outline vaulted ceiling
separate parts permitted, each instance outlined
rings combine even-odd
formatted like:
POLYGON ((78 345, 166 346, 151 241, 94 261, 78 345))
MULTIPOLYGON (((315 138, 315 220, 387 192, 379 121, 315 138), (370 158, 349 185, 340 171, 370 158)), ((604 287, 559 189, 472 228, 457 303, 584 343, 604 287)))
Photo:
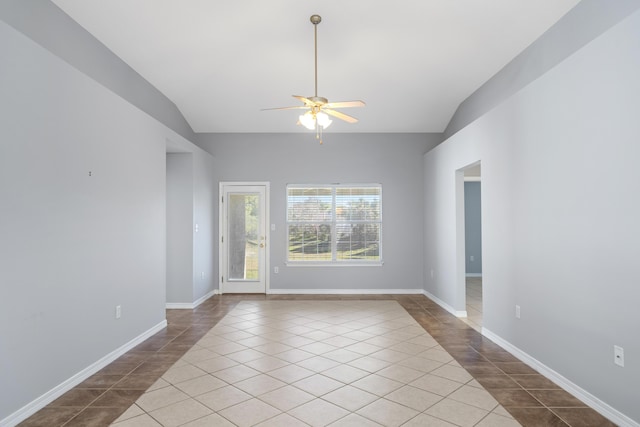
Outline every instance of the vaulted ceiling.
POLYGON ((318 95, 336 101, 362 99, 367 107, 341 111, 359 118, 359 123, 349 124, 334 120, 331 130, 335 132, 442 132, 460 103, 547 30, 580 0, 399 0, 392 2, 376 0, 329 0, 314 2, 307 0, 245 0, 241 1, 179 0, 51 0, 160 91, 173 101, 196 132, 299 132, 304 129, 295 125, 299 111, 260 111, 265 108, 301 105, 290 95, 314 96, 314 61, 313 26, 308 18, 315 13, 323 16, 318 28, 318 95))

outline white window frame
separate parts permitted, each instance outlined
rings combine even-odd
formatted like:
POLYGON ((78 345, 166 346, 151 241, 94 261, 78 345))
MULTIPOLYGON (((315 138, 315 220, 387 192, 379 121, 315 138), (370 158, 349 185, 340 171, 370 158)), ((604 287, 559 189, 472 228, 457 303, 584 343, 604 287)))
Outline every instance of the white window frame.
MULTIPOLYGON (((383 245, 382 240, 383 218, 382 185, 375 183, 367 183, 365 184, 287 184, 285 198, 286 202, 285 217, 286 230, 285 234, 286 242, 286 260, 285 265, 290 266, 308 267, 321 266, 343 267, 350 266, 382 266, 383 262, 382 249, 383 245), (288 215, 289 193, 289 188, 330 188, 332 195, 332 218, 330 222, 331 226, 331 260, 320 260, 316 261, 304 260, 290 260, 289 243, 289 226, 292 224, 304 224, 303 222, 289 221, 288 215), (375 223, 379 225, 380 234, 378 245, 378 251, 379 255, 377 260, 343 260, 337 259, 337 225, 345 223, 338 221, 336 213, 336 190, 339 188, 368 188, 366 187, 378 188, 380 196, 380 218, 375 221, 362 221, 362 223, 369 224, 375 223)), ((349 221, 350 224, 355 221, 349 221)))

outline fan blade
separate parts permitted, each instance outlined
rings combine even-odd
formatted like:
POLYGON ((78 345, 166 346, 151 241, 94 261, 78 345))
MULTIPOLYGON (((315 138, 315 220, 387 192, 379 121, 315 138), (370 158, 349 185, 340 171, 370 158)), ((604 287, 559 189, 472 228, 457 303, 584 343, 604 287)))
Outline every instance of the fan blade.
POLYGON ((318 105, 317 103, 307 98, 302 96, 292 95, 294 98, 298 99, 304 103, 305 105, 309 107, 318 105))
POLYGON ((261 109, 261 111, 278 110, 283 110, 302 109, 307 109, 310 107, 304 106, 291 106, 289 107, 285 107, 271 108, 261 109))
POLYGON ((359 121, 355 118, 340 112, 334 110, 328 109, 324 109, 323 107, 322 111, 332 116, 347 122, 350 123, 356 123, 359 121))
POLYGON ((357 100, 353 101, 346 101, 332 102, 324 105, 324 107, 331 108, 344 108, 359 107, 363 107, 366 105, 363 101, 357 100))

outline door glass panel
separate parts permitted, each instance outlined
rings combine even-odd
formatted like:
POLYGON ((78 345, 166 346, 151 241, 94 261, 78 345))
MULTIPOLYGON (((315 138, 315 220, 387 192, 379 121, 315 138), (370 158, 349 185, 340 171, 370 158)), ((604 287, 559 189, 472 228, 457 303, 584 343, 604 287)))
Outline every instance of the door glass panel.
POLYGON ((259 204, 260 198, 258 193, 229 193, 228 198, 228 268, 229 280, 259 281, 259 245, 261 241, 259 240, 260 208, 259 204))

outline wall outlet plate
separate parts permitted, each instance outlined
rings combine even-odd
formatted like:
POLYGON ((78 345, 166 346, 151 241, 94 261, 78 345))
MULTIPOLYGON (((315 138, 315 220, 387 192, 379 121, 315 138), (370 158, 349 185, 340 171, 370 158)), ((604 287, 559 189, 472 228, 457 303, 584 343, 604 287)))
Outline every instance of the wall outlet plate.
POLYGON ((621 346, 614 345, 614 363, 620 367, 624 367, 624 350, 621 346))

